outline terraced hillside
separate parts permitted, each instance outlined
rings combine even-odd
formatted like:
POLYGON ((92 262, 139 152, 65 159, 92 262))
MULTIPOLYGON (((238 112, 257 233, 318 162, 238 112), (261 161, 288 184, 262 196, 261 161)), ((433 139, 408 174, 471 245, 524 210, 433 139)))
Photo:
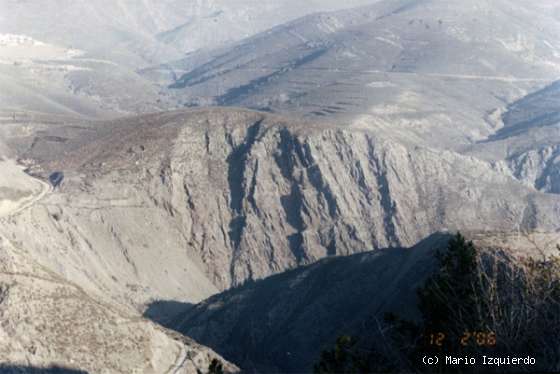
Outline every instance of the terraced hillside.
POLYGON ((545 2, 538 6, 526 1, 445 1, 391 0, 356 9, 312 15, 277 27, 241 42, 191 66, 187 63, 188 71, 170 84, 173 92, 188 105, 213 103, 248 107, 300 116, 320 117, 369 129, 404 142, 456 149, 494 134, 498 127, 491 114, 516 100, 553 82, 560 74, 560 48, 556 36, 560 30, 560 24, 549 7, 554 7, 554 2, 545 2))

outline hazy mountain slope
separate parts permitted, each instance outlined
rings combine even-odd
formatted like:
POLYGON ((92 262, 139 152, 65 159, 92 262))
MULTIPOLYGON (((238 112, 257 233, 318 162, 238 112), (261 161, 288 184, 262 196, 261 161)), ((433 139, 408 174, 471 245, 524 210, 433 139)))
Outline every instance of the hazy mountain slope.
POLYGON ((311 123, 300 123, 260 113, 225 109, 151 115, 89 125, 58 127, 36 134, 24 158, 37 160, 31 171, 47 177, 53 172, 63 172, 65 177, 61 186, 29 210, 3 224, 0 231, 25 245, 43 265, 62 272, 70 279, 86 288, 111 295, 117 300, 138 306, 155 299, 199 301, 220 289, 313 262, 329 255, 355 253, 371 249, 412 245, 428 235, 443 228, 512 230, 537 228, 553 230, 558 227, 559 197, 538 192, 493 169, 490 164, 469 157, 417 147, 409 149, 397 143, 376 137, 367 132, 311 123))
MULTIPOLYGON (((170 323, 172 327, 209 345, 247 370, 253 372, 308 372, 319 359, 321 349, 331 349, 337 337, 346 334, 364 339, 366 346, 380 339, 378 322, 382 321, 385 313, 391 311, 405 318, 416 318, 416 289, 430 273, 433 265, 433 254, 435 250, 445 248, 448 236, 439 233, 409 249, 382 250, 346 257, 329 258, 318 263, 224 292, 209 299, 187 311, 170 323)), ((472 235, 478 248, 496 248, 511 253, 526 256, 556 253, 555 245, 560 238, 557 234, 519 234, 480 234, 472 235)))
POLYGON ((86 119, 102 119, 113 118, 134 113, 142 113, 160 111, 176 104, 167 102, 165 97, 160 96, 158 88, 152 83, 134 73, 104 62, 95 63, 72 60, 8 66, 0 64, 0 112, 39 113, 54 115, 64 115, 86 119))
POLYGON ((138 69, 183 58, 186 53, 198 49, 208 50, 229 42, 235 41, 284 22, 316 11, 337 9, 374 2, 376 0, 352 0, 343 4, 335 1, 287 2, 268 1, 264 2, 211 0, 207 1, 149 0, 136 1, 124 0, 114 1, 102 0, 24 1, 0 0, 0 84, 4 90, 0 95, 0 109, 28 110, 59 114, 79 114, 87 117, 106 118, 125 114, 153 112, 177 107, 177 100, 168 97, 159 86, 137 73, 138 69))
POLYGON ((189 10, 189 14, 184 23, 175 28, 159 34, 157 39, 184 52, 191 52, 201 49, 216 47, 251 36, 272 27, 308 14, 323 11, 330 11, 374 3, 380 0, 352 0, 343 2, 332 0, 313 0, 302 2, 287 0, 282 1, 268 0, 261 1, 257 3, 244 0, 231 1, 215 0, 211 1, 199 2, 189 10))
POLYGON ((85 50, 94 57, 108 59, 125 66, 139 66, 164 60, 174 57, 179 58, 181 54, 170 48, 164 49, 165 45, 154 46, 157 42, 155 34, 177 26, 183 21, 189 5, 184 2, 173 0, 155 1, 151 0, 133 1, 122 0, 114 1, 102 0, 86 1, 82 0, 44 1, 23 1, 1 0, 0 5, 0 32, 14 34, 23 34, 48 43, 85 50), (149 52, 153 47, 157 49, 158 55, 149 52), (52 22, 56 17, 56 23, 52 22))
POLYGON ((171 86, 187 104, 213 100, 216 104, 245 106, 301 115, 325 116, 371 128, 403 141, 455 148, 476 140, 484 139, 495 131, 495 124, 485 119, 487 113, 553 81, 560 72, 560 48, 556 36, 560 31, 560 23, 550 15, 550 11, 533 7, 530 1, 416 1, 392 0, 359 9, 314 15, 280 26, 246 40, 183 75, 171 86))
POLYGON ((167 61, 198 49, 213 48, 225 43, 239 40, 271 27, 313 12, 348 8, 373 2, 377 0, 351 0, 343 3, 332 0, 315 0, 302 3, 291 0, 281 2, 269 0, 257 2, 246 0, 227 1, 222 0, 189 1, 167 0, 162 1, 148 0, 137 1, 123 0, 82 0, 46 1, 38 2, 2 0, 0 4, 0 32, 28 35, 51 43, 83 49, 99 58, 103 57, 127 66, 167 61), (54 16, 57 20, 55 25, 51 21, 54 16))
POLYGON ((160 97, 158 88, 135 72, 111 61, 91 58, 87 57, 85 51, 47 43, 28 37, 10 34, 0 34, 0 84, 2 88, 0 95, 0 110, 30 111, 57 114, 70 114, 93 118, 104 118, 124 113, 162 110, 165 106, 160 97))
POLYGON ((163 21, 160 12, 165 10, 171 18, 181 17, 171 7, 161 8, 166 2, 124 2, 100 0, 96 2, 82 1, 43 2, 25 1, 0 1, 0 77, 0 84, 3 89, 0 95, 0 110, 38 111, 57 114, 75 114, 92 118, 104 118, 126 113, 138 113, 164 109, 157 87, 136 73, 135 68, 183 56, 156 42, 153 34, 161 30, 155 26, 166 28, 165 23, 170 27, 175 24, 163 21))

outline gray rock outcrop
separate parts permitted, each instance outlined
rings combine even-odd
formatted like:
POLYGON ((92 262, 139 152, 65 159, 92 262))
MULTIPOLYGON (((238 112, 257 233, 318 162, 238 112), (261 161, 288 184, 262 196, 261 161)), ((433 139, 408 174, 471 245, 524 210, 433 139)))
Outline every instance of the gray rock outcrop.
POLYGON ((411 148, 377 137, 369 132, 293 121, 270 115, 242 110, 213 109, 189 112, 176 112, 120 120, 81 130, 53 129, 54 135, 64 132, 68 140, 53 151, 48 137, 38 137, 26 157, 38 160, 32 171, 46 177, 53 171, 65 171, 65 180, 61 188, 30 210, 6 223, 1 229, 28 246, 39 260, 53 269, 60 269, 71 279, 138 306, 156 298, 197 302, 220 290, 335 255, 346 255, 378 248, 409 246, 440 229, 500 230, 557 229, 560 197, 538 192, 494 168, 489 163, 455 153, 418 147, 411 148), (34 238, 28 235, 30 226, 34 228, 34 238))

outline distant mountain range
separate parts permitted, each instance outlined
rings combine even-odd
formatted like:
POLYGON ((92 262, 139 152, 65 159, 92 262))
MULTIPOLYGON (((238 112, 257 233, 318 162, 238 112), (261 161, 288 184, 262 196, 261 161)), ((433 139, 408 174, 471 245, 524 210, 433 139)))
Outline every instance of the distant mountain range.
POLYGON ((128 113, 151 112, 177 107, 176 101, 168 99, 163 87, 158 87, 138 74, 138 69, 180 59, 188 53, 211 50, 312 12, 338 9, 370 3, 376 0, 325 1, 289 2, 282 4, 269 0, 256 3, 249 1, 202 1, 190 2, 173 0, 113 1, 98 0, 92 1, 22 1, 0 0, 0 83, 5 89, 0 99, 1 109, 39 110, 54 113, 76 114, 91 118, 113 117, 128 113), (30 38, 47 46, 28 48, 26 56, 18 56, 13 45, 2 44, 1 40, 10 35, 30 38), (69 55, 65 49, 75 49, 78 55, 69 55), (9 60, 3 61, 3 56, 12 56, 9 60))
POLYGON ((497 130, 497 124, 488 119, 489 113, 549 84, 560 76, 560 45, 557 36, 560 32, 560 24, 554 14, 524 1, 473 1, 465 2, 392 0, 357 9, 313 15, 285 24, 245 40, 202 63, 198 61, 194 67, 169 84, 178 96, 193 104, 202 103, 241 106, 308 117, 324 117, 356 126, 370 128, 401 141, 455 149, 491 135, 497 130))
POLYGON ((308 371, 320 351, 341 333, 357 333, 377 315, 394 307, 415 314, 411 299, 430 267, 433 251, 448 239, 446 232, 464 231, 484 245, 523 255, 554 247, 560 225, 560 5, 557 1, 499 0, 446 0, 254 1, 102 0, 24 1, 0 0, 0 313, 10 321, 0 332, 0 361, 41 367, 54 364, 94 372, 206 372, 213 359, 222 361, 226 372, 239 370, 295 372, 308 371), (79 345, 85 335, 96 348, 84 351, 79 345), (175 332, 147 321, 146 317, 164 324, 175 332), (180 334, 195 337, 209 349, 180 334))

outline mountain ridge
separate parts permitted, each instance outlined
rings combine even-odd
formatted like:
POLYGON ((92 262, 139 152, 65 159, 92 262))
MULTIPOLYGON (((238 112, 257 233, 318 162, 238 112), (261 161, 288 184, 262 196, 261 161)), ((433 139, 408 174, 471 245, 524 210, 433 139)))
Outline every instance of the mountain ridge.
POLYGON ((440 229, 556 229, 560 197, 535 191, 489 163, 451 152, 419 147, 409 148, 366 131, 310 122, 298 122, 270 114, 225 108, 164 113, 80 126, 61 126, 33 134, 21 159, 28 160, 28 171, 47 180, 52 173, 64 173, 64 180, 54 193, 2 229, 26 242, 49 267, 73 269, 68 276, 138 307, 154 298, 195 302, 230 286, 284 271, 335 254, 350 254, 377 248, 409 246, 440 229), (45 244, 69 254, 79 248, 88 257, 72 255, 65 264, 45 251, 45 244), (37 227, 41 241, 27 237, 25 227, 37 227), (88 275, 86 263, 99 265, 100 273, 88 275), (156 269, 148 259, 155 254, 161 263, 156 269), (112 277, 127 279, 116 284, 112 277), (110 266, 101 258, 112 258, 110 266))

